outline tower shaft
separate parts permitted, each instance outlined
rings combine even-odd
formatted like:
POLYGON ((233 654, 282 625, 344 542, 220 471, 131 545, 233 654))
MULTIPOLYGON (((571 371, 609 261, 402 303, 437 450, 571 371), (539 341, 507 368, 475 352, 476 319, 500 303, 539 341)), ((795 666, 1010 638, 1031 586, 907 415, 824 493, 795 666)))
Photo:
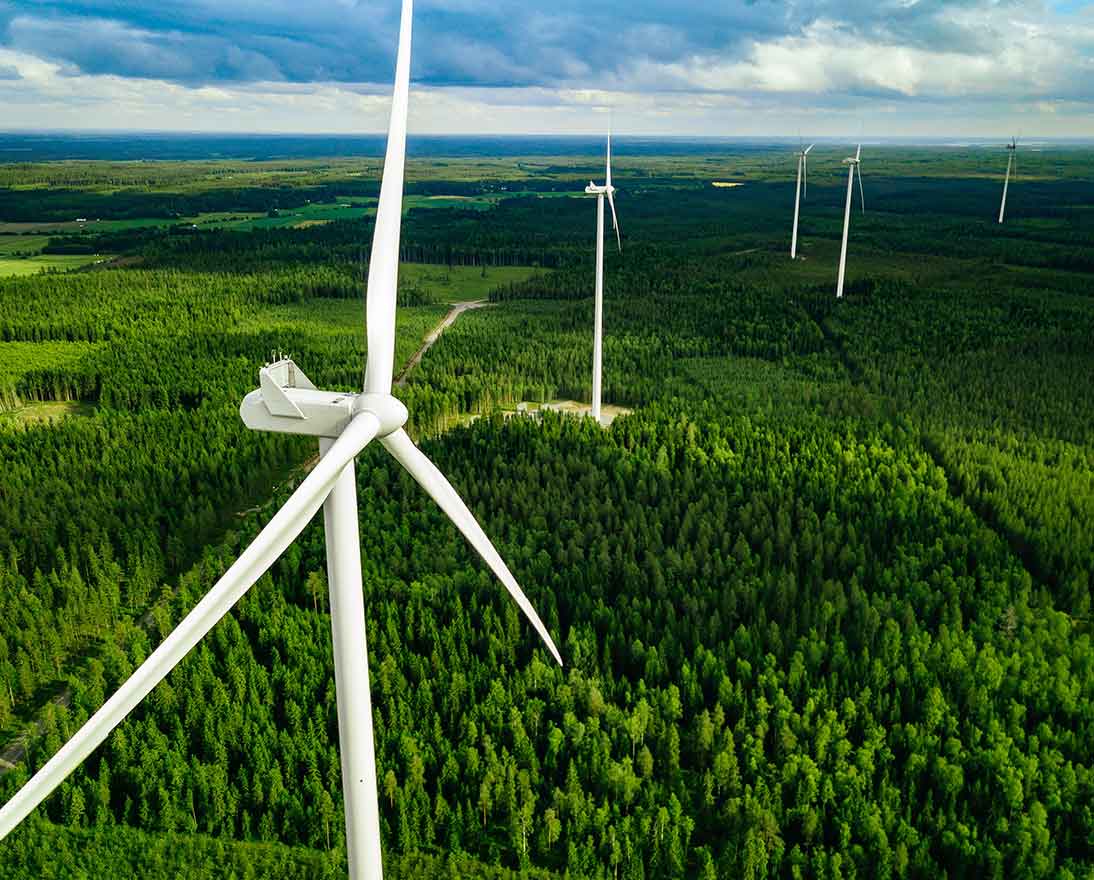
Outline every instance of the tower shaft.
MULTIPOLYGON (((336 686, 348 861, 350 880, 383 880, 373 721, 369 678, 361 567, 355 468, 352 460, 343 471, 324 504, 324 513, 336 686)), ((333 441, 320 440, 320 452, 325 455, 333 441)))
POLYGON ((853 162, 849 167, 849 174, 846 199, 844 223, 839 267, 837 291, 837 298, 842 298, 844 291, 845 274, 851 207, 852 203, 854 176, 856 167, 853 162))
POLYGON ((594 344, 591 415, 599 424, 601 417, 602 373, 602 356, 603 340, 602 336, 603 314, 604 231, 605 221, 605 194, 600 192, 597 201, 597 229, 596 274, 594 309, 594 344))

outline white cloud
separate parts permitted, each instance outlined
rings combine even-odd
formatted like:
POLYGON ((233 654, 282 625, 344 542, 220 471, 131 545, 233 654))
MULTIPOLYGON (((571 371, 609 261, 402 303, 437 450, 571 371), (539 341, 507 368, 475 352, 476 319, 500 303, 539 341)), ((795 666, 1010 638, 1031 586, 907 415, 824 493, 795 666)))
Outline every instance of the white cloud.
MULTIPOLYGON (((610 109, 620 132, 663 134, 764 135, 809 131, 818 136, 865 132, 892 135, 983 135, 1020 130, 1046 136, 1094 136, 1094 15, 1077 15, 1066 21, 1031 15, 1028 6, 1007 7, 988 17, 980 1, 938 8, 931 22, 948 36, 935 47, 928 40, 899 40, 891 30, 871 26, 857 29, 828 16, 785 34, 753 39, 733 52, 695 51, 678 31, 641 22, 621 25, 618 67, 594 67, 589 52, 545 45, 538 59, 561 76, 532 86, 432 85, 414 87, 411 126, 415 133, 589 133, 604 129, 610 109)), ((385 130, 391 83, 309 82, 287 82, 278 69, 263 69, 260 57, 225 55, 235 68, 257 71, 256 82, 216 81, 209 85, 181 84, 174 73, 187 59, 173 56, 156 59, 162 72, 155 78, 83 72, 65 60, 45 60, 37 51, 0 48, 0 106, 5 106, 2 128, 132 129, 223 132, 361 133, 385 130)), ((533 78, 535 61, 502 51, 496 43, 451 37, 433 42, 433 62, 476 81, 533 78)), ((137 67, 155 41, 169 40, 170 31, 129 28, 143 43, 128 48, 137 67)), ((556 26, 557 18, 532 12, 524 26, 532 34, 556 26)), ((461 0, 471 14, 479 8, 478 0, 461 0)), ((113 30, 94 32, 105 47, 113 30)), ((363 10, 352 0, 345 0, 359 16, 363 10)))
MULTIPOLYGON (((989 49, 978 53, 928 49, 881 41, 860 34, 831 20, 821 20, 810 25, 800 35, 786 36, 767 42, 754 42, 741 60, 724 60, 716 55, 699 55, 663 65, 641 60, 615 81, 622 87, 654 88, 668 84, 677 89, 734 92, 825 94, 887 94, 909 97, 976 99, 986 97, 1031 97, 1057 96, 1094 97, 1094 81, 1077 73, 1093 70, 1094 26, 1048 29, 1012 19, 995 28, 989 49)), ((954 14, 951 23, 988 30, 985 21, 963 12, 954 14)))

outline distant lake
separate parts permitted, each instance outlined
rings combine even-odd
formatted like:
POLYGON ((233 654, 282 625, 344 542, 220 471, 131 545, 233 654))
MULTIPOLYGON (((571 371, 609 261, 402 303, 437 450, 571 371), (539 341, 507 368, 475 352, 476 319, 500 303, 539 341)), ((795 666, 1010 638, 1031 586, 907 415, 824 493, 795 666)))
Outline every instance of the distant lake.
MULTIPOLYGON (((379 135, 342 136, 334 135, 216 135, 212 134, 43 132, 39 133, 0 133, 0 163, 69 160, 204 160, 227 159, 260 161, 293 158, 350 157, 381 158, 387 139, 379 135)), ((408 142, 409 155, 420 158, 441 157, 460 158, 537 156, 588 156, 604 152, 603 137, 517 136, 411 136, 408 142)), ((619 151, 631 155, 735 155, 797 145, 798 138, 679 138, 618 136, 619 151)), ((974 140, 953 138, 909 139, 886 141, 870 138, 866 143, 947 148, 965 148, 1001 145, 1006 138, 974 140)), ((854 138, 840 139, 819 139, 819 143, 850 143, 854 138)), ((1060 141, 1051 144, 1063 146, 1070 142, 1060 141)))

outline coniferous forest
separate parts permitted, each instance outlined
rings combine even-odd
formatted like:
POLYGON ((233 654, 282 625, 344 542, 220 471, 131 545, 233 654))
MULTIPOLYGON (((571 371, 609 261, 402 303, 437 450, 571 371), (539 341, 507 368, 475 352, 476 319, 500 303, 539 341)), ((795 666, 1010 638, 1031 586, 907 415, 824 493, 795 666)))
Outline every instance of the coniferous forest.
MULTIPOLYGON (((454 302, 486 300, 449 327, 395 391, 411 411, 410 431, 468 502, 556 638, 566 664, 559 670, 462 537, 389 456, 371 446, 356 466, 385 864, 391 878, 635 879, 1094 878, 1094 152, 1050 149, 1024 162, 1006 225, 997 225, 999 157, 876 148, 867 181, 868 211, 853 217, 846 298, 834 298, 843 195, 837 149, 817 150, 796 262, 789 259, 793 158, 783 151, 631 163, 621 147, 616 169, 623 252, 607 249, 604 398, 623 413, 608 428, 536 407, 591 398, 594 202, 577 197, 597 159, 499 163, 482 181, 451 163, 412 162, 403 235, 396 363, 405 365, 454 302)), ((363 290, 375 199, 375 163, 299 161, 300 182, 210 184, 209 165, 84 162, 0 167, 0 253, 104 255, 80 270, 0 277, 0 802, 10 797, 109 696, 218 579, 317 460, 313 441, 246 430, 237 409, 270 355, 287 351, 320 388, 359 389, 365 352, 363 290), (58 221, 91 207, 104 223, 77 229, 58 221)), ((0 844, 0 878, 334 878, 345 875, 345 843, 323 531, 318 517, 247 596, 28 822, 0 844)))

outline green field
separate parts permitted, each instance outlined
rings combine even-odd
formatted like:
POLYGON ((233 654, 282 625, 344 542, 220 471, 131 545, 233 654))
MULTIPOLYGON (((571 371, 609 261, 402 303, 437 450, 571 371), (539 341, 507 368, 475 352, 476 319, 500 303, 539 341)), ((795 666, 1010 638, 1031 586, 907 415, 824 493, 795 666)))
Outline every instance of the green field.
POLYGON ((7 411, 0 409, 0 420, 25 425, 34 425, 53 422, 62 419, 77 416, 88 417, 93 415, 95 411, 93 406, 77 401, 49 401, 28 404, 17 409, 7 411))
POLYGON ((63 234, 90 234, 123 231, 145 228, 152 228, 170 225, 178 221, 162 218, 140 218, 120 220, 93 220, 79 221, 75 220, 53 221, 20 221, 0 222, 0 235, 5 236, 39 235, 44 234, 48 236, 63 234))
POLYGON ((400 288, 410 291, 421 291, 423 295, 434 301, 448 303, 479 300, 485 298, 496 288, 525 281, 537 274, 539 270, 522 266, 510 266, 490 267, 485 271, 477 267, 459 266, 450 267, 433 265, 404 263, 400 267, 400 288))
POLYGON ((10 258, 0 257, 0 277, 9 276, 27 276, 47 272, 66 272, 107 261, 111 257, 102 255, 37 255, 24 258, 10 258))
POLYGON ((37 255, 48 242, 50 237, 41 235, 0 235, 0 259, 37 255))

